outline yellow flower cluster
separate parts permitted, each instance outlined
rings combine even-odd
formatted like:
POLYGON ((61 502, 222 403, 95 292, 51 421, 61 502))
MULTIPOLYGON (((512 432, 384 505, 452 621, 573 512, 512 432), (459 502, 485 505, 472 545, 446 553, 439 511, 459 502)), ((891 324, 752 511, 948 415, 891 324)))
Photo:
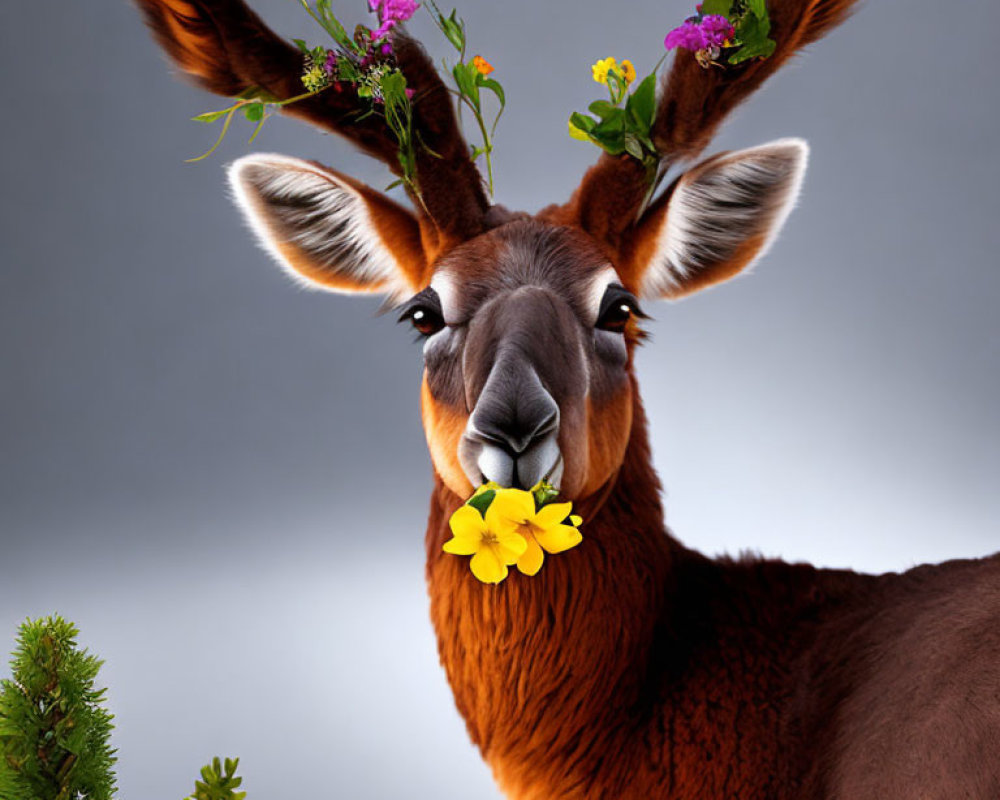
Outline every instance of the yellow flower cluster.
POLYGON ((609 57, 598 61, 592 67, 592 73, 595 81, 602 84, 607 84, 609 73, 613 72, 629 86, 636 78, 636 72, 634 66, 630 60, 623 60, 620 65, 614 57, 609 57))
POLYGON ((550 503, 537 508, 533 492, 487 484, 480 488, 469 502, 488 491, 496 493, 483 515, 474 505, 464 504, 451 516, 450 527, 453 537, 442 546, 446 553, 471 557, 470 568, 477 579, 485 583, 498 584, 508 576, 508 567, 516 564, 519 571, 532 577, 541 569, 545 554, 561 553, 579 544, 583 539, 577 527, 583 522, 581 518, 571 514, 572 503, 550 503))

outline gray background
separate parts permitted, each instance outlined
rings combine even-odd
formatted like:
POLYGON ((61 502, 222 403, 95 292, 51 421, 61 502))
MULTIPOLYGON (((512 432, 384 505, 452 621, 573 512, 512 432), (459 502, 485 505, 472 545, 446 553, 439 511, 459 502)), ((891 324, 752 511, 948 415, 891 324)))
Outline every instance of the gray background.
MULTIPOLYGON (((245 151, 246 125, 238 126, 217 156, 196 166, 182 161, 207 149, 214 132, 187 119, 223 103, 174 81, 127 3, 4 3, 0 15, 0 63, 6 86, 0 157, 0 635, 7 642, 23 617, 58 611, 80 623, 84 642, 106 658, 124 798, 176 798, 190 790, 197 767, 215 753, 240 754, 251 797, 495 797, 490 775, 469 745, 438 664, 426 611, 421 542, 430 476, 417 409, 420 355, 408 332, 375 315, 377 301, 308 294, 293 288, 252 244, 223 191, 222 164, 245 151)), ((875 572, 998 550, 998 249, 996 37, 1000 6, 990 1, 879 0, 783 72, 725 128, 716 148, 748 146, 788 134, 809 138, 814 152, 803 199, 780 242, 752 276, 683 303, 652 307, 654 341, 638 357, 658 466, 666 484, 668 520, 682 541, 711 553, 754 548, 771 555, 875 572)), ((566 197, 597 152, 566 137, 566 116, 598 96, 588 74, 591 61, 612 53, 647 70, 660 55, 663 34, 691 10, 680 0, 634 0, 630 3, 467 0, 462 6, 474 45, 496 65, 511 102, 498 142, 499 200, 529 210, 566 197)), ((388 182, 384 168, 291 120, 268 124, 254 148, 318 158, 380 187, 388 182)), ((323 38, 292 0, 257 0, 258 10, 284 34, 323 38)), ((446 50, 423 16, 413 28, 442 56, 446 50)), ((363 2, 341 1, 351 24, 361 20, 363 2)))

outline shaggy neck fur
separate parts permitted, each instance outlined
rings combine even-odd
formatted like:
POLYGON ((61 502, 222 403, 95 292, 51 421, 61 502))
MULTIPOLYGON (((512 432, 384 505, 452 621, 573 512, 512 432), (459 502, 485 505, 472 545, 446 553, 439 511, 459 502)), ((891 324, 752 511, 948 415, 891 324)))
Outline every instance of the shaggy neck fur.
POLYGON ((809 668, 810 648, 825 609, 841 606, 844 596, 859 589, 856 576, 823 574, 809 566, 754 560, 710 560, 683 547, 666 532, 641 403, 636 398, 634 424, 624 463, 606 500, 591 517, 582 502, 584 543, 570 552, 548 557, 540 575, 530 578, 515 572, 499 586, 486 586, 472 578, 466 560, 442 553, 450 515, 463 502, 438 481, 433 495, 426 541, 431 614, 442 660, 459 709, 475 742, 508 796, 519 798, 585 797, 786 798, 781 788, 809 785, 810 751, 824 740, 816 731, 790 730, 782 724, 796 684, 788 675, 809 668))
POLYGON ((461 714, 501 785, 514 796, 524 796, 528 786, 546 787, 547 797, 568 795, 592 778, 595 758, 618 756, 612 742, 603 740, 608 730, 629 731, 642 724, 656 637, 670 572, 672 544, 663 527, 658 482, 650 462, 643 419, 634 428, 628 453, 614 488, 592 519, 582 502, 584 543, 573 551, 548 557, 539 576, 525 577, 512 568, 510 577, 497 587, 480 584, 469 572, 467 560, 441 553, 450 515, 463 501, 438 482, 433 499, 427 537, 431 614, 438 634, 439 648, 461 714))

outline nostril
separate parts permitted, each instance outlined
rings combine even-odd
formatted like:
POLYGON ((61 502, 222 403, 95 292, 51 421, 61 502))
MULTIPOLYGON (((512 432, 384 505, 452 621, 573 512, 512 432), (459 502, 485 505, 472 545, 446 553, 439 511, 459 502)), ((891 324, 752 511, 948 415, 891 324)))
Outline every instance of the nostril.
POLYGON ((477 418, 474 423, 476 438, 500 448, 514 459, 525 452, 535 443, 554 431, 558 426, 559 415, 556 409, 540 419, 531 420, 509 419, 501 421, 477 418))
POLYGON ((513 459, 519 459, 559 427, 560 415, 558 404, 542 384, 536 372, 527 364, 519 363, 512 366, 495 365, 490 377, 477 400, 468 433, 473 438, 497 448, 513 459))
POLYGON ((520 451, 516 449, 507 436, 502 431, 487 424, 481 427, 477 424, 475 432, 475 438, 485 443, 497 447, 512 458, 516 458, 520 451))

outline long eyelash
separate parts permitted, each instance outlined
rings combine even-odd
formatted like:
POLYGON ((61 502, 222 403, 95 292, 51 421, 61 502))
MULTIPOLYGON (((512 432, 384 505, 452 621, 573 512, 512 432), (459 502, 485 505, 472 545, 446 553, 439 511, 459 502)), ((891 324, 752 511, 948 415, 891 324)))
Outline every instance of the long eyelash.
POLYGON ((429 286, 393 310, 398 314, 397 322, 402 322, 409 318, 415 310, 421 307, 429 308, 441 315, 441 306, 440 299, 436 291, 429 286))

